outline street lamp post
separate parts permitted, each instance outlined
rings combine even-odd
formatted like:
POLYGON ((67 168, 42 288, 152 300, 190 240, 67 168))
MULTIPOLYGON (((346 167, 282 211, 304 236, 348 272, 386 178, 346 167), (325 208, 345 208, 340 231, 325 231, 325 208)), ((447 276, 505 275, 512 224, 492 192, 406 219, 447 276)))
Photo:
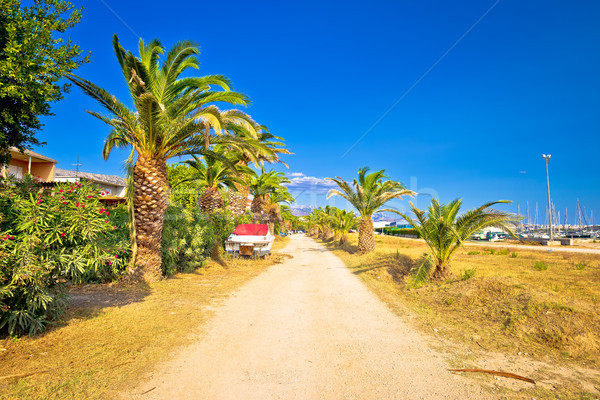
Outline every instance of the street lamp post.
POLYGON ((551 157, 550 153, 549 155, 544 154, 542 155, 545 160, 546 168, 547 183, 548 203, 548 214, 549 228, 550 232, 549 233, 551 242, 553 240, 553 236, 552 215, 552 210, 550 192, 549 179, 548 164, 551 157))

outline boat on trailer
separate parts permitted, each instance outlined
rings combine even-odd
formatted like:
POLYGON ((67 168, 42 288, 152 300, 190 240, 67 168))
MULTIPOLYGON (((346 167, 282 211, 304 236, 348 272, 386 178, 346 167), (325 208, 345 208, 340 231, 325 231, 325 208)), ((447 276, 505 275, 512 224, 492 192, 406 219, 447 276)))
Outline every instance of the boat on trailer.
POLYGON ((264 256, 270 253, 275 238, 269 231, 268 225, 264 224, 239 224, 225 242, 225 249, 227 253, 236 256, 264 256))

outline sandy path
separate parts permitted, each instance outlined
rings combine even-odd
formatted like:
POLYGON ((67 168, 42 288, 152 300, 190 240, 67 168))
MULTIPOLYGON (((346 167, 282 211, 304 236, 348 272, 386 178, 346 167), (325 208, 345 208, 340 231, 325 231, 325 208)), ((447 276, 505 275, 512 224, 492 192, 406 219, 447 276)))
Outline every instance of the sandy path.
POLYGON ((428 347, 423 337, 391 312, 332 254, 309 238, 295 236, 285 250, 295 257, 273 267, 247 284, 218 308, 208 327, 207 336, 199 342, 191 344, 153 374, 150 380, 140 385, 130 397, 149 399, 262 399, 487 399, 480 389, 465 378, 446 372, 447 365, 442 357, 428 347), (151 389, 147 394, 138 395, 151 389))

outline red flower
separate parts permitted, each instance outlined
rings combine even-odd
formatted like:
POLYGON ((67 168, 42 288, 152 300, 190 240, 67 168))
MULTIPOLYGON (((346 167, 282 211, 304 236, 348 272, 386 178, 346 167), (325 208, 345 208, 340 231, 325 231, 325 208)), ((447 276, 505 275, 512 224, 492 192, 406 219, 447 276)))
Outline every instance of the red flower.
POLYGON ((64 196, 60 196, 62 197, 59 199, 64 200, 64 196))
POLYGON ((85 206, 85 204, 81 203, 81 207, 84 208, 85 206))
POLYGON ((93 197, 90 195, 87 196, 88 200, 89 199, 93 197))
POLYGON ((113 229, 117 229, 117 226, 113 226, 113 229))
POLYGON ((105 214, 106 214, 107 216, 111 214, 107 211, 105 214))
POLYGON ((39 201, 38 199, 38 204, 40 204, 44 201, 41 199, 39 201))
POLYGON ((102 208, 99 210, 100 215, 101 214, 104 214, 102 213, 106 210, 102 208))
POLYGON ((79 207, 80 203, 78 201, 76 204, 76 207, 79 207))
POLYGON ((109 221, 107 220, 103 221, 106 223, 109 223, 109 221))
POLYGON ((61 189, 60 188, 59 193, 63 193, 64 191, 65 190, 61 189))
POLYGON ((67 203, 67 201, 65 201, 62 203, 66 205, 67 203))
POLYGON ((63 233, 60 234, 61 237, 64 237, 65 235, 64 231, 63 233))

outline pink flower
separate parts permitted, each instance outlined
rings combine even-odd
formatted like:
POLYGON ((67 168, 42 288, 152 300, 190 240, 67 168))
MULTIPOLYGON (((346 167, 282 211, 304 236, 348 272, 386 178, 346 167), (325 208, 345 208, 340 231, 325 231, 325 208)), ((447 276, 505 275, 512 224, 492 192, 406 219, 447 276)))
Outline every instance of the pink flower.
POLYGON ((115 258, 118 258, 118 255, 114 255, 115 258))
POLYGON ((108 262, 109 267, 111 264, 112 266, 112 262, 108 262))
POLYGON ((67 203, 67 201, 65 201, 62 203, 66 205, 67 203))
POLYGON ((41 204, 43 202, 41 198, 39 201, 38 199, 38 204, 41 204))
POLYGON ((109 223, 109 221, 107 220, 103 221, 106 223, 109 223))
POLYGON ((59 199, 64 200, 64 196, 60 196, 62 197, 59 199))
POLYGON ((104 214, 102 213, 106 210, 102 208, 99 210, 100 215, 101 214, 104 214))
POLYGON ((89 199, 93 197, 90 195, 87 196, 88 200, 89 199))
POLYGON ((107 211, 105 214, 106 214, 107 216, 111 214, 107 211))
POLYGON ((113 226, 113 229, 117 229, 117 226, 113 226))

